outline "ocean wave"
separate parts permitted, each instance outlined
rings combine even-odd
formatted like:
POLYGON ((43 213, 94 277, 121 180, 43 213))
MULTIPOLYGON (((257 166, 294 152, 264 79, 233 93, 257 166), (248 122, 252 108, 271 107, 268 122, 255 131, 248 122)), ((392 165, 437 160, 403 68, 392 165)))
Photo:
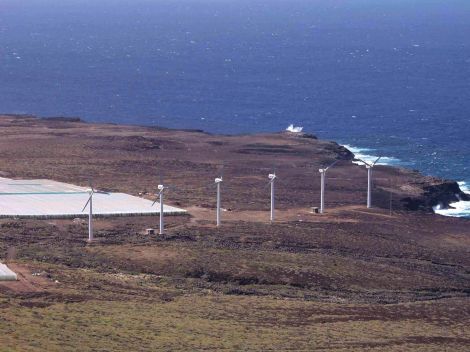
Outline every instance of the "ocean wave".
POLYGON ((460 201, 449 205, 453 208, 445 209, 441 209, 443 208, 439 205, 435 207, 434 208, 434 212, 437 214, 445 216, 454 217, 461 217, 470 218, 470 201, 460 201))
POLYGON ((470 194, 470 185, 463 181, 459 181, 461 182, 458 182, 459 186, 462 191, 463 192, 469 194, 470 194))
MULTIPOLYGON (((343 146, 355 154, 356 159, 361 159, 367 162, 373 163, 377 160, 379 156, 377 154, 375 149, 367 148, 360 148, 345 144, 343 146)), ((377 165, 397 165, 402 164, 402 161, 394 157, 382 156, 377 165)), ((352 162, 359 165, 363 165, 364 164, 358 161, 354 161, 352 162)))
MULTIPOLYGON (((440 215, 452 217, 461 217, 470 218, 470 201, 458 201, 460 202, 451 203, 448 209, 442 207, 442 205, 438 205, 433 208, 435 213, 440 215)), ((470 186, 466 182, 462 181, 458 182, 460 189, 465 193, 470 194, 470 186)))
POLYGON ((295 126, 292 124, 291 124, 286 128, 286 132, 287 131, 294 133, 298 133, 302 132, 303 128, 304 127, 299 126, 295 126))

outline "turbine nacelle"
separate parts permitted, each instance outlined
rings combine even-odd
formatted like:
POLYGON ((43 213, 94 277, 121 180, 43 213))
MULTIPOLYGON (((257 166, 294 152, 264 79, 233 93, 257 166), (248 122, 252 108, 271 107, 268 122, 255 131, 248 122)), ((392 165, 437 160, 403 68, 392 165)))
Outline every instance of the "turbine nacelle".
POLYGON ((268 175, 269 180, 273 181, 276 177, 277 176, 273 173, 268 175))
POLYGON ((165 187, 163 186, 165 185, 159 184, 157 187, 159 191, 163 191, 165 187))
POLYGON ((371 163, 372 162, 368 162, 361 159, 355 159, 361 162, 365 165, 367 169, 371 169, 376 166, 377 162, 378 163, 381 158, 382 160, 382 156, 379 156, 375 161, 371 163))
POLYGON ((217 177, 219 178, 215 178, 215 180, 214 180, 216 184, 223 182, 223 178, 221 177, 217 177))

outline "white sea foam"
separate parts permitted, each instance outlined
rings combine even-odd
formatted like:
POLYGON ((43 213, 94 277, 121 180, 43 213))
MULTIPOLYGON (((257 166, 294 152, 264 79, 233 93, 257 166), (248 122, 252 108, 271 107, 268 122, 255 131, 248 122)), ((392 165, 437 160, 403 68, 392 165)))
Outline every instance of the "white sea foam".
POLYGON ((470 201, 460 201, 449 205, 453 208, 451 209, 442 209, 442 206, 438 206, 434 207, 434 212, 441 215, 445 216, 456 217, 469 217, 470 219, 470 201))
POLYGON ((295 133, 301 133, 303 129, 303 127, 297 126, 293 126, 295 125, 291 124, 286 128, 286 132, 287 131, 295 133))
POLYGON ((459 181, 461 182, 458 182, 460 189, 465 193, 470 194, 470 185, 463 181, 459 181))
MULTIPOLYGON (((435 213, 445 216, 456 217, 463 217, 470 218, 470 201, 458 201, 460 202, 451 203, 450 206, 451 208, 447 209, 443 208, 441 204, 438 205, 433 208, 435 213)), ((460 189, 465 193, 470 194, 470 186, 466 182, 460 181, 462 182, 458 182, 460 189)))
MULTIPOLYGON (((378 159, 379 155, 376 154, 374 149, 366 148, 360 148, 349 145, 342 145, 353 153, 354 153, 356 158, 372 163, 378 159)), ((397 165, 401 163, 399 159, 392 157, 382 156, 377 165, 397 165)), ((354 161, 352 162, 359 165, 363 165, 363 163, 359 161, 354 161)))

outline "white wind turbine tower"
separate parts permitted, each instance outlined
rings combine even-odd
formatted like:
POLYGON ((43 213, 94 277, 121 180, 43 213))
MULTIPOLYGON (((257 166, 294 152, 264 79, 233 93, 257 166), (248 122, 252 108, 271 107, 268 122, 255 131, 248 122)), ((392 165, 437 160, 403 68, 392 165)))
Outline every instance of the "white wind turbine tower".
POLYGON ((273 222, 275 217, 274 211, 275 207, 275 195, 274 197, 275 191, 275 180, 277 176, 276 175, 275 170, 273 170, 273 172, 268 175, 270 187, 270 203, 271 201, 270 208, 270 221, 273 222))
POLYGON ((214 181, 216 185, 216 193, 217 191, 216 200, 216 221, 217 227, 220 227, 221 223, 221 184, 223 181, 223 168, 222 170, 219 177, 216 177, 214 181))
POLYGON ((108 194, 105 192, 100 192, 95 190, 93 186, 91 180, 89 183, 90 187, 87 191, 89 195, 89 197, 85 205, 82 210, 82 212, 87 208, 85 207, 89 206, 89 210, 88 227, 89 231, 88 242, 92 242, 94 238, 93 235, 93 196, 95 193, 99 193, 108 194))
POLYGON ((321 175, 321 196, 320 209, 320 213, 324 214, 325 204, 325 184, 326 174, 328 170, 336 164, 339 160, 336 161, 327 167, 322 169, 319 169, 319 171, 321 175))
POLYGON ((160 183, 157 188, 158 188, 158 194, 159 198, 158 198, 153 202, 152 206, 154 206, 157 201, 159 200, 160 209, 159 214, 160 215, 159 220, 159 234, 162 235, 164 234, 164 191, 166 188, 163 184, 162 180, 161 179, 160 183))
POLYGON ((372 163, 367 162, 361 159, 357 159, 360 161, 365 164, 366 167, 368 172, 368 181, 367 200, 367 208, 371 208, 372 206, 372 170, 380 159, 383 157, 381 156, 380 156, 372 163))

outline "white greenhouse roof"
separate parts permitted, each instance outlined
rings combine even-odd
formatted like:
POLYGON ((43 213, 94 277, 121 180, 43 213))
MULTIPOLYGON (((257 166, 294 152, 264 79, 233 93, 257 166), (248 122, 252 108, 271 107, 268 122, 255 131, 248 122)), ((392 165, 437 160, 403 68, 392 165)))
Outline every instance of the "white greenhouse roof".
MULTIPOLYGON (((84 216, 88 214, 88 206, 83 212, 82 210, 89 197, 87 189, 82 187, 49 180, 16 180, 0 178, 0 217, 39 218, 67 218, 84 216)), ((94 193, 93 198, 93 216, 122 216, 159 214, 160 207, 158 202, 152 206, 153 201, 122 193, 94 193)), ((169 215, 187 213, 182 209, 164 205, 164 213, 169 215)))
POLYGON ((18 276, 5 265, 1 263, 0 264, 0 281, 16 281, 18 276))

